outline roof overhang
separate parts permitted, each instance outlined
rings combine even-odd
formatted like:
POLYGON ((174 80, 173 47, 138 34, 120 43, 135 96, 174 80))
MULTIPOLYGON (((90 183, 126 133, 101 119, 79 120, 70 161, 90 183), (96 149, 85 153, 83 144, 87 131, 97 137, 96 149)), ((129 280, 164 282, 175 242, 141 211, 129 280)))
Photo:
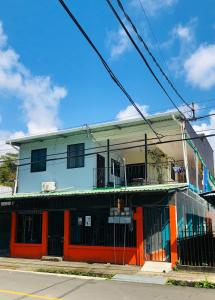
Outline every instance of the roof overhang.
POLYGON ((174 184, 159 184, 155 185, 135 186, 128 187, 112 188, 103 188, 88 190, 65 191, 61 191, 45 193, 18 193, 17 194, 4 196, 4 197, 0 196, 0 201, 11 200, 21 199, 42 198, 49 198, 66 197, 92 195, 96 195, 117 194, 115 193, 121 194, 144 193, 157 193, 166 192, 170 193, 179 190, 187 189, 188 185, 183 183, 176 183, 174 184))
MULTIPOLYGON (((21 138, 9 140, 8 139, 7 144, 11 144, 16 146, 20 146, 21 144, 39 141, 54 139, 57 137, 60 138, 65 138, 72 135, 87 134, 92 134, 98 140, 103 140, 106 138, 110 138, 117 139, 120 137, 122 138, 128 136, 129 132, 132 136, 136 131, 142 134, 144 133, 148 133, 155 136, 146 122, 141 118, 137 118, 135 119, 126 120, 120 121, 116 121, 91 125, 84 125, 81 127, 63 130, 61 130, 54 132, 48 132, 48 133, 31 136, 28 136, 21 138)), ((169 113, 158 114, 151 116, 147 117, 148 120, 152 125, 154 129, 160 131, 160 122, 170 122, 171 128, 175 127, 174 130, 180 129, 179 121, 181 117, 178 113, 173 112, 169 113)), ((168 126, 164 127, 164 132, 167 130, 168 126)))

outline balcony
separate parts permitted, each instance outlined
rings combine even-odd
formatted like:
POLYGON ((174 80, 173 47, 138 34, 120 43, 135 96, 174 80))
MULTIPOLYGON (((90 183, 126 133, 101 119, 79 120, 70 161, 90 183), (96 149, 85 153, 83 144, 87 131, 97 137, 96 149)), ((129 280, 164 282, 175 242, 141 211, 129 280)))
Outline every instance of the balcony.
POLYGON ((93 182, 94 188, 116 187, 133 186, 137 186, 149 184, 156 184, 179 183, 185 183, 186 181, 185 168, 182 160, 177 162, 159 163, 148 163, 146 169, 145 163, 122 165, 118 164, 109 168, 95 168, 93 171, 93 176, 94 180, 93 182), (145 177, 147 172, 147 178, 145 177))

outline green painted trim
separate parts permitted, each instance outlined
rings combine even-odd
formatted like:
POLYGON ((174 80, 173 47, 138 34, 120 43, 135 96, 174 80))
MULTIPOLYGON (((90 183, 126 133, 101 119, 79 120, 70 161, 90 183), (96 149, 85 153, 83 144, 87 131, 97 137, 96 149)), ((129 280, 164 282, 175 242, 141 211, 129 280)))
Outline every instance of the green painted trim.
POLYGON ((63 191, 44 193, 29 193, 21 194, 23 193, 18 193, 14 195, 0 195, 0 199, 4 200, 9 199, 14 200, 12 199, 31 198, 42 198, 47 197, 47 198, 63 196, 71 196, 92 195, 122 193, 129 193, 148 192, 153 193, 151 192, 173 191, 179 189, 188 187, 188 185, 183 183, 176 183, 172 184, 159 184, 155 185, 137 186, 127 187, 107 188, 103 188, 88 190, 80 190, 63 192, 63 191))

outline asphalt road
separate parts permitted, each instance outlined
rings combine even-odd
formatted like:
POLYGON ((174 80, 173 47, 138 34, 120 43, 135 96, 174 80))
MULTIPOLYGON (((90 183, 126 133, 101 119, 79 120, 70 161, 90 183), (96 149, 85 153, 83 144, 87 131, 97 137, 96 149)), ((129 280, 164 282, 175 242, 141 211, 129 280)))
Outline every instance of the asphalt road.
POLYGON ((84 279, 79 279, 70 277, 45 274, 37 274, 12 271, 0 270, 0 300, 28 300, 32 299, 55 300, 65 299, 78 300, 134 300, 132 299, 150 300, 154 299, 159 300, 187 300, 185 299, 194 300, 203 300, 215 299, 215 290, 198 289, 183 287, 175 287, 155 285, 104 280, 84 279))

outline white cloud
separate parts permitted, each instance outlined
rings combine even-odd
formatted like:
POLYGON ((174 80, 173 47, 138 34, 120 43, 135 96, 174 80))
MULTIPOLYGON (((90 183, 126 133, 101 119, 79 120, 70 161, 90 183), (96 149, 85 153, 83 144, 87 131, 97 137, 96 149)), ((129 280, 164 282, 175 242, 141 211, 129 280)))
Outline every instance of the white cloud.
POLYGON ((131 45, 126 33, 125 32, 120 26, 117 31, 112 31, 108 33, 108 47, 110 47, 110 55, 111 59, 116 59, 123 54, 131 49, 130 48, 131 45))
POLYGON ((200 45, 192 55, 186 60, 184 64, 184 68, 186 73, 186 78, 187 82, 196 87, 207 90, 215 86, 215 44, 210 44, 212 45, 200 45))
POLYGON ((177 24, 171 31, 169 40, 168 40, 161 45, 162 48, 168 48, 172 47, 177 41, 179 44, 179 46, 177 46, 178 52, 176 56, 174 56, 169 60, 168 65, 169 69, 173 72, 176 77, 182 75, 184 72, 184 62, 189 56, 195 48, 196 44, 195 30, 198 22, 198 18, 192 18, 188 23, 184 24, 177 24))
POLYGON ((6 144, 5 141, 11 139, 16 138, 20 138, 25 136, 25 133, 21 131, 12 132, 5 130, 0 130, 0 139, 1 137, 0 144, 0 156, 4 154, 9 152, 12 153, 16 153, 17 151, 11 146, 6 144))
MULTIPOLYGON (((128 105, 125 109, 121 110, 116 116, 116 119, 119 120, 125 120, 137 118, 140 118, 140 115, 132 105, 128 105)), ((170 113, 174 113, 178 112, 175 108, 171 108, 164 111, 159 111, 151 113, 150 111, 150 107, 147 105, 141 105, 137 103, 136 103, 138 107, 145 116, 161 114, 170 113)), ((181 112, 188 118, 192 117, 192 113, 190 109, 187 106, 183 105, 178 107, 181 112)), ((197 110, 201 107, 197 104, 194 105, 195 110, 197 110)))
MULTIPOLYGON (((127 107, 119 112, 116 117, 117 120, 124 120, 138 118, 140 117, 139 113, 136 110, 132 105, 128 105, 127 107)), ((141 105, 137 103, 136 103, 138 107, 145 116, 146 116, 150 113, 148 113, 149 109, 149 106, 145 105, 141 105)))
POLYGON ((192 19, 192 21, 188 23, 189 24, 182 26, 184 25, 178 24, 178 25, 174 27, 173 32, 173 36, 177 37, 182 41, 184 41, 188 43, 193 42, 194 38, 193 26, 194 21, 192 19))
POLYGON ((166 9, 171 7, 175 5, 178 1, 179 0, 131 0, 131 5, 136 8, 139 9, 141 8, 141 3, 143 6, 145 10, 152 16, 156 15, 159 12, 163 9, 166 9))
POLYGON ((1 94, 9 95, 11 98, 16 97, 21 101, 21 105, 25 119, 27 130, 29 134, 33 134, 55 130, 59 127, 58 111, 58 107, 61 100, 66 96, 67 92, 65 88, 54 84, 49 76, 34 76, 20 61, 19 56, 14 49, 10 48, 7 42, 7 37, 3 30, 2 23, 0 23, 0 90, 1 94))

